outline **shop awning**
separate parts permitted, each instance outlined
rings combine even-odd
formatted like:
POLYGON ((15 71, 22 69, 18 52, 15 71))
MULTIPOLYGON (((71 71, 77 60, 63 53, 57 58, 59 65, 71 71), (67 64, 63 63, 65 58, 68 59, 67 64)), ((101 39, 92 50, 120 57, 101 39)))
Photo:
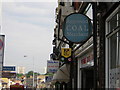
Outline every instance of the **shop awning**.
POLYGON ((69 77, 70 77, 69 73, 70 69, 70 65, 68 64, 64 64, 64 65, 60 67, 56 73, 55 73, 53 77, 52 82, 58 82, 56 81, 61 82, 69 82, 69 77))

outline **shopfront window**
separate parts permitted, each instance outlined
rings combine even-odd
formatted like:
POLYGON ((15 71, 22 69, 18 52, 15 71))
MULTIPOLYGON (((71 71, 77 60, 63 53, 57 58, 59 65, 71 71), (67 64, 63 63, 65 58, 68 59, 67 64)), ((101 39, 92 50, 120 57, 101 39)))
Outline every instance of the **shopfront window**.
POLYGON ((117 34, 114 34, 114 35, 110 37, 110 67, 111 69, 116 68, 116 59, 117 53, 116 55, 117 51, 117 34))
POLYGON ((117 19, 117 15, 116 15, 114 16, 113 16, 109 22, 109 32, 113 31, 116 26, 117 28, 117 21, 116 23, 117 19))
POLYGON ((118 36, 119 39, 118 40, 119 44, 118 42, 119 46, 119 53, 118 57, 119 61, 117 63, 118 65, 116 66, 120 67, 120 29, 119 31, 119 38, 118 36))
POLYGON ((105 60, 109 63, 106 63, 107 68, 108 66, 107 71, 107 75, 108 73, 106 81, 108 81, 107 84, 108 82, 108 87, 111 88, 120 88, 120 76, 119 78, 120 74, 120 15, 119 8, 117 8, 108 18, 106 21, 106 27, 107 25, 106 30, 107 28, 106 37, 106 52, 107 50, 106 55, 106 59, 108 60, 105 60))
POLYGON ((120 27, 120 9, 119 7, 118 16, 118 23, 120 27))

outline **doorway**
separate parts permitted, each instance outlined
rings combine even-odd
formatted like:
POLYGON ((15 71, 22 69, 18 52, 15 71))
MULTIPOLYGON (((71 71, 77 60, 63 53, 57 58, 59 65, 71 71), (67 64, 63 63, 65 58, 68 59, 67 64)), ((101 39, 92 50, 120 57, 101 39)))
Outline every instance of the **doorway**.
POLYGON ((82 90, 86 90, 84 89, 87 88, 87 90, 92 90, 94 86, 94 70, 90 68, 86 69, 82 69, 81 71, 82 73, 81 80, 82 90))

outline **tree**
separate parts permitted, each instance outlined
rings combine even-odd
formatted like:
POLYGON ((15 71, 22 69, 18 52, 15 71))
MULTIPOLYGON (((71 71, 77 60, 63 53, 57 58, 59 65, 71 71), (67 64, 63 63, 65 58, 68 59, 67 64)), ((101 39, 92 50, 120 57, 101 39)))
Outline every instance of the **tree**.
POLYGON ((23 76, 23 74, 18 74, 17 72, 17 77, 19 78, 23 76))
POLYGON ((26 77, 29 78, 31 76, 33 76, 33 71, 28 71, 30 72, 26 73, 26 77))
MULTIPOLYGON (((26 73, 26 77, 29 78, 31 76, 33 76, 33 71, 28 71, 30 72, 26 73)), ((39 73, 35 72, 34 71, 34 75, 41 75, 39 73)))

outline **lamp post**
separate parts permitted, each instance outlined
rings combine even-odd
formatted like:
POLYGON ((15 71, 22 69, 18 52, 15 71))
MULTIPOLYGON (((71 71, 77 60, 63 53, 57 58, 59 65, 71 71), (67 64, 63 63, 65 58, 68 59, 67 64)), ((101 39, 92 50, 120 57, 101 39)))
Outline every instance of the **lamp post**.
POLYGON ((34 88, 34 55, 33 57, 33 90, 34 88))
MULTIPOLYGON (((34 75, 35 77, 34 72, 34 56, 32 57, 33 65, 33 81, 32 79, 33 84, 33 86, 32 84, 33 90, 34 90, 34 75)), ((24 57, 27 57, 25 54, 24 57)))

